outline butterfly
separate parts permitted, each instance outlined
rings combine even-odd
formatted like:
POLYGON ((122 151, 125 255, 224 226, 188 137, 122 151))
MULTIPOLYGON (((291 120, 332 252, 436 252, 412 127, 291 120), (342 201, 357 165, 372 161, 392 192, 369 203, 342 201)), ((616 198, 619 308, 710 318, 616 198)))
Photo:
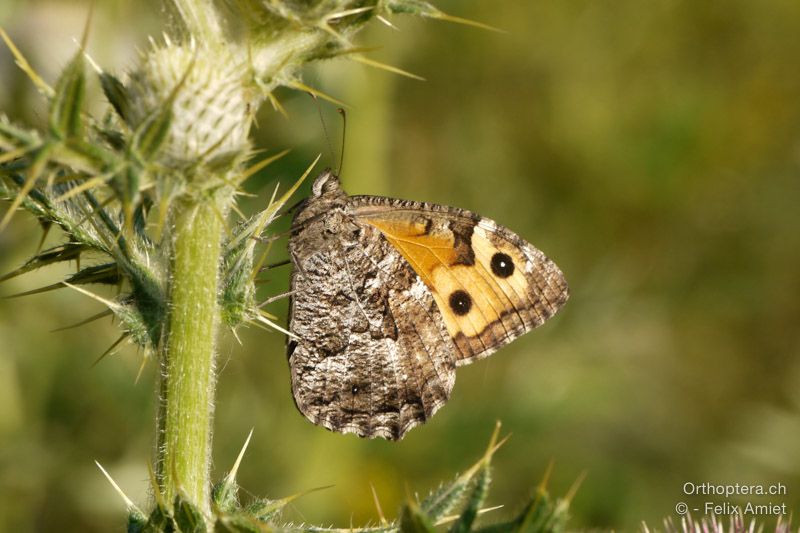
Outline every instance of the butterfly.
POLYGON ((425 422, 445 404, 455 383, 455 368, 485 357, 553 316, 568 299, 568 286, 560 269, 540 251, 509 230, 488 219, 461 209, 434 204, 373 196, 347 196, 334 173, 326 169, 314 181, 310 196, 296 207, 289 238, 289 252, 293 265, 287 347, 293 396, 299 411, 313 423, 338 432, 399 441, 412 427, 425 422))

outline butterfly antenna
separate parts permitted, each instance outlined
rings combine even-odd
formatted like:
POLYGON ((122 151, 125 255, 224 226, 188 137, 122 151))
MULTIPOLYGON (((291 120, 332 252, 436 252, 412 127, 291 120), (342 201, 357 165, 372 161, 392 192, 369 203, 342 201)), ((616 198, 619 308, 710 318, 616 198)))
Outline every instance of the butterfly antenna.
POLYGON ((336 174, 337 176, 341 175, 341 171, 343 167, 343 163, 345 151, 346 129, 347 124, 346 121, 346 112, 344 108, 340 107, 336 109, 342 118, 342 135, 341 142, 339 163, 336 174))
POLYGON ((314 99, 317 109, 318 113, 326 141, 332 160, 335 160, 334 150, 331 142, 327 127, 321 107, 318 99, 316 95, 312 93, 307 93, 314 99))

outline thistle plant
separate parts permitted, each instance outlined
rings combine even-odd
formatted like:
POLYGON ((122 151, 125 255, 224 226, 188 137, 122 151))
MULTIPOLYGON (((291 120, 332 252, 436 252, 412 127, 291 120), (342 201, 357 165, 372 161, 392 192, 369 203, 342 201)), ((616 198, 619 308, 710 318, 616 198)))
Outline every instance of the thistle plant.
MULTIPOLYGON (((250 217, 239 214, 235 204, 243 182, 283 154, 258 158, 248 139, 255 111, 266 102, 281 110, 273 91, 282 86, 328 98, 302 81, 303 66, 338 56, 402 74, 408 73, 366 58, 351 38, 374 19, 388 24, 392 15, 407 14, 478 25, 449 15, 420 0, 320 0, 309 2, 274 0, 221 3, 208 0, 172 0, 169 4, 176 22, 168 34, 151 43, 128 72, 118 73, 97 66, 85 52, 91 26, 88 22, 80 48, 52 86, 39 76, 3 30, 1 37, 49 105, 48 126, 40 132, 0 118, 0 195, 10 203, 0 221, 2 231, 21 208, 36 216, 45 232, 55 227, 64 234, 63 244, 38 251, 26 263, 0 280, 65 261, 78 261, 78 272, 41 290, 67 288, 99 300, 107 309, 91 319, 114 316, 122 334, 109 351, 125 340, 144 354, 142 366, 150 362, 159 366, 156 454, 153 470, 153 501, 145 512, 127 498, 129 531, 258 531, 293 528, 279 522, 278 513, 291 498, 239 503, 235 469, 216 486, 210 481, 211 431, 216 380, 215 357, 220 329, 256 324, 284 331, 256 302, 254 281, 264 257, 255 250, 312 165, 291 188, 273 197, 264 210, 250 217), (86 85, 98 80, 109 105, 107 114, 96 118, 85 111, 86 85), (110 300, 93 293, 92 285, 118 286, 120 295, 110 300), (88 254, 101 261, 81 268, 80 258, 88 254)), ((486 454, 475 466, 422 501, 407 504, 394 524, 384 521, 372 530, 430 531, 439 524, 452 522, 451 531, 472 531, 489 487, 489 462, 497 446, 495 436, 486 454), (448 517, 461 504, 462 513, 448 517)), ((542 489, 515 520, 483 531, 554 529, 565 520, 567 499, 552 503, 542 489)))

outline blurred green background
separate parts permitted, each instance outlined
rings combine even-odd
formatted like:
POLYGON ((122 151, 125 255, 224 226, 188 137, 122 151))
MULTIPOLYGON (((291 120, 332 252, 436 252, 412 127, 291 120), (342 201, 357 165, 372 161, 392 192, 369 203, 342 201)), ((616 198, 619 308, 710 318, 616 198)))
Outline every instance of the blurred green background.
MULTIPOLYGON (((784 483, 788 494, 771 499, 800 511, 800 23, 800 4, 795 0, 700 2, 690 0, 490 2, 439 0, 442 10, 503 28, 507 34, 403 17, 393 19, 400 32, 376 23, 358 37, 361 44, 382 46, 370 56, 426 77, 422 83, 340 60, 307 71, 306 82, 350 103, 343 182, 350 193, 387 195, 461 206, 495 219, 534 243, 558 263, 570 282, 573 297, 557 318, 487 359, 460 370, 448 407, 397 444, 332 434, 305 421, 292 404, 282 335, 242 329, 242 347, 228 334, 222 343, 214 448, 216 479, 226 473, 251 427, 255 434, 239 476, 248 493, 277 498, 318 486, 335 485, 293 503, 289 519, 344 527, 378 519, 369 486, 374 486, 386 514, 392 517, 408 494, 424 493, 468 466, 482 452, 497 418, 513 437, 498 454, 489 504, 506 504, 495 516, 510 514, 527 496, 553 460, 552 492, 563 495, 584 470, 588 474, 573 503, 573 527, 636 529, 643 520, 658 526, 680 500, 697 507, 710 498, 684 496, 683 483, 784 483)), ((98 459, 136 502, 147 503, 147 464, 153 447, 154 364, 134 383, 142 355, 130 346, 93 368, 90 364, 119 336, 108 320, 65 332, 49 333, 101 310, 96 302, 66 290, 0 303, 0 531, 122 531, 124 506, 92 463, 98 459)), ((257 197, 241 201, 247 213, 264 205, 276 180, 287 186, 320 151, 326 165, 335 166, 314 102, 306 95, 280 90, 289 120, 266 108, 260 113, 254 145, 276 151, 290 146, 292 154, 248 184, 257 197)), ((76 49, 90 2, 2 0, 0 21, 32 64, 51 82, 76 49)), ((97 0, 89 51, 99 64, 117 73, 133 64, 137 48, 165 27, 158 1, 97 0)), ((0 52, 0 109, 20 123, 43 126, 47 108, 4 48, 0 52)), ((15 269, 35 251, 40 233, 31 217, 21 213, 0 237, 0 272, 15 269)), ((2 284, 0 296, 51 284, 67 271, 48 269, 2 284)), ((268 272, 262 297, 287 290, 288 269, 268 272)), ((338 151, 340 122, 332 105, 321 104, 334 151, 338 151)), ((287 307, 283 301, 270 308, 283 319, 287 307)), ((93 110, 103 111, 95 83, 93 110)), ((279 245, 271 257, 283 260, 286 250, 279 245)), ((731 503, 770 501, 749 497, 731 503)))

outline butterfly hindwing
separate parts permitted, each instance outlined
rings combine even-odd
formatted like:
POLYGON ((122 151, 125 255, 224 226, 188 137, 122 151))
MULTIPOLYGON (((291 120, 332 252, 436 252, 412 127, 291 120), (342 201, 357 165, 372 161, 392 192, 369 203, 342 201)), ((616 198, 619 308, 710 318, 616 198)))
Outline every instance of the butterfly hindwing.
MULTIPOLYGON (((401 255, 375 228, 348 215, 335 195, 321 196, 303 209, 313 219, 316 208, 325 207, 325 213, 339 213, 334 223, 325 215, 304 223, 289 243, 295 267, 292 277, 292 297, 289 328, 295 338, 289 340, 289 358, 295 402, 302 413, 313 422, 338 432, 352 432, 365 437, 401 438, 410 428, 425 421, 447 401, 454 383, 455 347, 430 291, 401 255)), ((298 213, 295 220, 304 220, 304 213, 298 213)))

